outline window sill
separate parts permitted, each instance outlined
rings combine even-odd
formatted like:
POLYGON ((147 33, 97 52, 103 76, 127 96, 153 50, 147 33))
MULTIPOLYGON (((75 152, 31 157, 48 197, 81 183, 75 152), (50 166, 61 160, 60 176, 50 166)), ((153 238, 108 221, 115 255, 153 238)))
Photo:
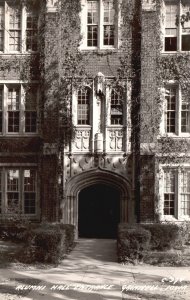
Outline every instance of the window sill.
POLYGON ((10 133, 2 134, 1 132, 0 136, 3 137, 7 138, 8 137, 29 137, 38 136, 41 134, 37 133, 22 133, 24 134, 16 133, 10 133))
POLYGON ((184 216, 174 217, 176 216, 163 215, 160 220, 162 222, 179 222, 186 221, 190 221, 190 216, 184 216))
POLYGON ((15 52, 4 52, 0 51, 0 55, 3 56, 9 56, 14 55, 19 56, 28 55, 28 56, 33 54, 37 54, 39 52, 37 51, 31 51, 19 52, 21 51, 15 52))
POLYGON ((106 127, 110 129, 119 128, 119 129, 123 129, 124 127, 124 125, 119 125, 115 124, 117 125, 107 125, 106 127))
POLYGON ((183 138, 181 139, 190 138, 190 133, 186 133, 178 135, 176 134, 168 133, 166 134, 160 134, 157 138, 157 139, 164 138, 169 138, 180 139, 183 138))
POLYGON ((75 127, 78 129, 82 128, 83 129, 90 129, 93 127, 90 125, 76 125, 75 127))
POLYGON ((187 54, 185 53, 189 54, 190 50, 182 51, 183 50, 178 50, 176 51, 161 51, 161 54, 164 55, 180 54, 187 54))
POLYGON ((80 47, 80 50, 83 51, 95 51, 93 52, 98 51, 110 51, 117 52, 118 50, 118 48, 114 46, 110 46, 96 47, 90 47, 86 46, 84 47, 80 47))

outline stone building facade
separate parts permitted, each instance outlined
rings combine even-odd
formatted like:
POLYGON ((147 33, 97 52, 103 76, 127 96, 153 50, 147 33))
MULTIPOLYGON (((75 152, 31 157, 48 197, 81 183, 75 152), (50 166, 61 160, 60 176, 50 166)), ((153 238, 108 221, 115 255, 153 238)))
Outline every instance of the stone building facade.
MULTIPOLYGON (((190 105, 175 77, 160 79, 158 69, 160 61, 185 54, 190 55, 189 20, 183 28, 180 22, 176 25, 176 16, 190 10, 189 1, 171 0, 156 1, 100 0, 81 0, 80 23, 80 52, 88 54, 88 62, 85 66, 89 81, 79 88, 73 88, 69 106, 72 125, 75 129, 74 137, 60 151, 57 146, 57 140, 59 133, 56 117, 45 111, 48 94, 42 95, 41 82, 46 79, 33 78, 30 89, 25 91, 26 82, 20 79, 18 72, 1 68, 0 94, 2 105, 2 128, 0 161, 1 173, 1 219, 5 220, 15 214, 37 221, 62 222, 76 225, 76 236, 85 237, 115 237, 118 223, 170 221, 175 222, 189 220, 190 212, 190 170, 188 152, 180 148, 176 151, 175 143, 188 142, 190 130, 190 105), (175 148, 162 152, 162 148, 168 143, 168 138, 175 148)), ((4 62, 34 55, 37 51, 34 31, 38 29, 37 12, 28 12, 24 5, 15 10, 10 1, 0 1, 1 22, 0 43, 1 56, 4 62)), ((47 1, 44 15, 45 23, 44 29, 48 30, 46 24, 55 18, 57 10, 57 1, 47 1)), ((44 32, 44 65, 47 64, 46 54, 50 43, 44 32)))

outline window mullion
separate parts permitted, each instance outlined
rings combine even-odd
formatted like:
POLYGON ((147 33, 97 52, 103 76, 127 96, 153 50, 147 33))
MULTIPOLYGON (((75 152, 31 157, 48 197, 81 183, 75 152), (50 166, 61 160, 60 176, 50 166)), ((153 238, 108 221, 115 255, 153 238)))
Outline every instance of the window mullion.
POLYGON ((8 106, 7 108, 8 104, 8 88, 5 84, 4 87, 4 99, 3 103, 4 113, 4 135, 8 133, 8 106))
POLYGON ((19 203, 20 211, 21 215, 24 214, 24 182, 23 169, 19 169, 19 201, 20 199, 19 203))
MULTIPOLYGON (((180 21, 178 23, 179 23, 178 26, 178 33, 177 31, 178 37, 178 43, 177 47, 179 48, 176 48, 180 51, 181 51, 182 39, 182 26, 180 21)), ((178 9, 178 13, 179 21, 180 19, 181 14, 182 16, 182 7, 181 0, 179 2, 178 9)))
POLYGON ((8 169, 4 169, 4 182, 5 186, 4 191, 4 213, 7 213, 8 209, 8 205, 7 194, 7 175, 8 169))
POLYGON ((6 120, 6 111, 5 96, 4 92, 5 90, 5 85, 3 85, 2 90, 2 135, 4 136, 6 132, 5 130, 6 126, 5 122, 6 120))
POLYGON ((101 48, 102 48, 103 44, 103 11, 104 7, 103 4, 103 0, 100 0, 99 3, 99 17, 98 32, 98 47, 101 48))
POLYGON ((25 132, 24 128, 25 130, 25 112, 24 114, 25 110, 25 96, 26 98, 25 92, 23 86, 24 85, 21 85, 20 90, 20 133, 24 134, 23 133, 25 132))
POLYGON ((180 135, 181 133, 181 103, 182 105, 181 100, 181 90, 180 86, 178 86, 177 95, 177 109, 176 113, 177 119, 176 125, 177 123, 177 135, 180 135))
POLYGON ((176 185, 175 201, 175 215, 178 220, 180 217, 180 180, 181 170, 178 168, 176 171, 175 185, 176 185))
POLYGON ((21 52, 26 52, 26 7, 22 6, 21 22, 21 52))
POLYGON ((3 167, 1 173, 2 171, 1 181, 2 187, 1 194, 2 192, 2 197, 1 202, 2 200, 2 207, 1 205, 2 210, 2 214, 5 214, 6 208, 6 202, 5 204, 6 198, 6 179, 5 181, 6 176, 4 168, 3 167))
POLYGON ((8 52, 9 38, 9 13, 8 6, 5 0, 4 12, 4 16, 5 20, 4 24, 5 28, 4 31, 4 52, 6 53, 8 52), (7 12, 8 10, 8 14, 7 12))

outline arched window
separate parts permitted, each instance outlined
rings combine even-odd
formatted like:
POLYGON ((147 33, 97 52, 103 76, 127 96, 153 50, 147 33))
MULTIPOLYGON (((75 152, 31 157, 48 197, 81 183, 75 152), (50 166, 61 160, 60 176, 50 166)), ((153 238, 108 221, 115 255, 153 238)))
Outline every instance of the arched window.
POLYGON ((113 89, 111 93, 111 125, 122 125, 123 123, 123 104, 122 93, 113 89))
POLYGON ((77 114, 77 124, 80 125, 89 125, 90 123, 90 90, 89 88, 85 88, 78 91, 77 114))

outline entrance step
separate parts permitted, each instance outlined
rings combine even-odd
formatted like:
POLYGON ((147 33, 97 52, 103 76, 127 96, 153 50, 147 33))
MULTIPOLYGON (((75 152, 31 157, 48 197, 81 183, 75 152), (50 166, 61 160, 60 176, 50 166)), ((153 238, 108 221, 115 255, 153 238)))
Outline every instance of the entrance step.
POLYGON ((89 264, 94 265, 105 263, 115 263, 117 262, 116 249, 116 240, 112 239, 83 239, 81 238, 76 241, 78 243, 77 244, 73 251, 72 251, 68 257, 69 260, 81 262, 85 264, 89 264))

